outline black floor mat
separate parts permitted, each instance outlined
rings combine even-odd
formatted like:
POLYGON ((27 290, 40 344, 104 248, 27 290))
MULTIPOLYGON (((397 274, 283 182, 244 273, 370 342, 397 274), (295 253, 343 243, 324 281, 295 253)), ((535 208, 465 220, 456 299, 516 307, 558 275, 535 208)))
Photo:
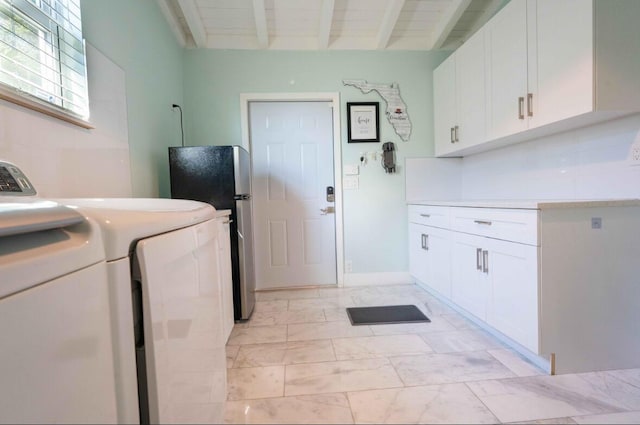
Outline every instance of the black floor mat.
POLYGON ((429 318, 422 313, 415 305, 399 305, 395 306, 356 307, 346 308, 350 320, 352 325, 367 325, 382 324, 409 323, 430 322, 429 318))

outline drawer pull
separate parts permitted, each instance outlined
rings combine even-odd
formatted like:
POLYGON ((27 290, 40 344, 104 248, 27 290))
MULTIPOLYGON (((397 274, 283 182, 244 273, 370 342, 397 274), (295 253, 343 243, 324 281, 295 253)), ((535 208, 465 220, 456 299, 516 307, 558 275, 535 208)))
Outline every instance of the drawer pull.
POLYGON ((425 218, 429 218, 432 216, 429 214, 420 214, 420 216, 425 218))
POLYGON ((492 225, 492 223, 491 221, 475 220, 474 219, 474 223, 482 225, 492 225))

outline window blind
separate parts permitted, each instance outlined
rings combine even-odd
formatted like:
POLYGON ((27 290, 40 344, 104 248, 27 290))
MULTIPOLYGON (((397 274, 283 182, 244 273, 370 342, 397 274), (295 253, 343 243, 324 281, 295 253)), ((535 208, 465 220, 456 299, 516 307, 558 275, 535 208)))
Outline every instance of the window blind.
POLYGON ((82 119, 87 119, 89 115, 85 49, 81 27, 80 0, 0 0, 0 83, 13 88, 23 95, 35 97, 82 119))

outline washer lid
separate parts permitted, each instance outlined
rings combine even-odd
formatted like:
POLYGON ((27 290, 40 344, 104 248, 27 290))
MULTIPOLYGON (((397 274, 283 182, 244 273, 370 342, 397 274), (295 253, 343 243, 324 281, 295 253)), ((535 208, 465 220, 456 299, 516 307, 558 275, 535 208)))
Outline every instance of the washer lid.
POLYGON ((46 230, 65 227, 81 223, 85 219, 78 212, 54 202, 37 199, 29 200, 21 198, 19 202, 0 202, 0 237, 12 235, 31 233, 46 230))
POLYGON ((101 226, 107 260, 114 260, 128 256, 137 240, 197 224, 217 217, 215 207, 208 204, 196 201, 173 199, 145 198, 83 198, 81 199, 61 199, 56 201, 78 210, 82 214, 95 220, 101 226))
POLYGON ((104 250, 99 227, 87 220, 77 212, 53 202, 38 199, 20 198, 0 201, 0 298, 10 295, 69 274, 105 260, 104 250))

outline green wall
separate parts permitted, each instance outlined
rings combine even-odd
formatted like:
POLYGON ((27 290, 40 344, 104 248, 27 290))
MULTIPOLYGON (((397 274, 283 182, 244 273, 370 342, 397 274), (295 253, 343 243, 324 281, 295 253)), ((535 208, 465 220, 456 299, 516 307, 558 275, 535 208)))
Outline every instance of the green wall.
POLYGON ((404 195, 404 158, 433 155, 433 114, 432 71, 449 53, 438 52, 374 51, 325 51, 319 52, 212 50, 186 50, 184 57, 184 84, 186 145, 241 144, 241 134, 239 93, 274 92, 340 92, 341 99, 343 164, 358 164, 361 151, 381 150, 381 144, 346 144, 346 101, 381 101, 381 137, 383 142, 392 141, 397 146, 396 159, 399 166, 397 174, 386 174, 378 163, 370 163, 360 171, 360 190, 344 191, 345 260, 353 261, 353 273, 395 272, 408 272, 407 216, 404 195), (365 79, 370 82, 388 83, 397 82, 413 125, 410 142, 402 142, 384 116, 384 101, 375 93, 363 94, 356 88, 343 86, 342 79, 365 79))
POLYGON ((141 197, 169 196, 167 146, 180 144, 180 130, 179 113, 170 106, 174 103, 183 104, 183 61, 184 51, 177 42, 155 0, 81 0, 84 37, 87 41, 124 70, 126 75, 126 94, 133 196, 141 197))
POLYGON ((126 75, 127 109, 133 194, 140 197, 169 196, 167 147, 180 144, 180 115, 170 106, 174 103, 182 105, 184 113, 186 144, 196 145, 241 143, 239 94, 253 92, 340 92, 342 114, 343 164, 358 164, 361 151, 381 150, 381 144, 347 144, 345 102, 350 101, 380 101, 383 109, 383 101, 374 93, 365 95, 355 88, 342 86, 342 79, 354 78, 383 83, 397 82, 414 126, 410 142, 402 142, 382 115, 381 120, 382 142, 393 141, 397 147, 398 174, 387 175, 377 162, 361 168, 359 191, 344 191, 345 260, 352 260, 353 273, 404 272, 408 270, 406 207, 404 203, 404 158, 433 154, 432 70, 449 54, 445 52, 359 51, 323 51, 319 52, 194 50, 180 48, 156 2, 151 0, 82 0, 84 34, 87 41, 124 70, 126 75))

